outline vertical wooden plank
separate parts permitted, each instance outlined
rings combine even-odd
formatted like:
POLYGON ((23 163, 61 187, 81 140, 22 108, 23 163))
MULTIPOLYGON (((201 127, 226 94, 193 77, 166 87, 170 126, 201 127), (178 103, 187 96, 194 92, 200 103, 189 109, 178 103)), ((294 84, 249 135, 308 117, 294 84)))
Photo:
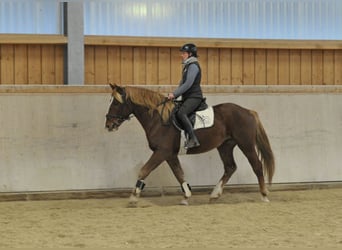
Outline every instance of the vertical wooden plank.
POLYGON ((14 45, 3 44, 1 46, 0 57, 0 61, 1 67, 0 65, 1 77, 1 84, 14 84, 14 45))
POLYGON ((85 56, 84 54, 85 60, 85 84, 95 84, 95 46, 85 46, 85 52, 84 50, 85 56))
POLYGON ((55 84, 55 50, 53 45, 41 45, 41 49, 42 57, 41 55, 42 61, 42 84, 55 84))
POLYGON ((220 49, 220 54, 219 71, 220 73, 219 84, 224 85, 231 85, 231 64, 232 58, 231 53, 231 49, 220 49))
POLYGON ((27 68, 28 64, 28 58, 27 45, 21 44, 19 44, 14 46, 15 53, 15 57, 14 70, 15 71, 14 76, 14 83, 17 84, 27 84, 28 82, 28 72, 27 68))
POLYGON ((124 85, 128 85, 133 84, 133 48, 131 47, 121 47, 121 74, 122 84, 124 85))
POLYGON ((95 84, 107 84, 108 82, 108 68, 107 57, 108 59, 107 51, 107 47, 105 46, 96 46, 95 49, 95 84))
POLYGON ((182 58, 180 53, 179 48, 171 48, 171 84, 174 85, 178 85, 182 76, 182 58))
POLYGON ((217 49, 209 48, 208 51, 208 84, 211 85, 215 85, 219 83, 219 50, 217 49))
MULTIPOLYGON (((198 57, 201 68, 201 83, 202 85, 206 85, 209 84, 208 81, 208 49, 204 48, 199 48, 198 51, 198 57)), ((179 79, 180 81, 181 76, 180 74, 179 79)))
POLYGON ((158 53, 158 84, 161 85, 167 85, 171 83, 171 76, 170 72, 171 66, 171 52, 170 48, 159 48, 158 53))
POLYGON ((301 83, 301 55, 300 50, 290 50, 290 84, 293 85, 300 85, 301 83))
POLYGON ((256 49, 255 52, 255 84, 258 85, 266 85, 266 75, 267 77, 266 68, 266 50, 264 49, 256 49))
POLYGON ((304 50, 301 50, 301 84, 306 85, 311 85, 312 83, 312 55, 311 50, 306 49, 302 49, 304 50))
POLYGON ((323 84, 323 54, 322 50, 313 50, 312 53, 312 84, 315 85, 319 85, 323 84))
POLYGON ((278 52, 278 61, 279 65, 278 72, 278 84, 281 85, 286 85, 290 84, 290 57, 289 50, 287 49, 280 49, 278 52))
POLYGON ((231 65, 232 63, 232 85, 239 85, 243 84, 243 76, 242 78, 243 70, 243 56, 242 49, 237 48, 235 49, 236 48, 232 49, 232 60, 231 65))
POLYGON ((118 84, 120 85, 122 81, 121 78, 121 52, 120 47, 116 46, 109 46, 107 50, 108 56, 108 82, 114 84, 118 84))
POLYGON ((339 49, 334 51, 334 70, 335 68, 334 73, 335 79, 334 84, 337 85, 342 85, 342 49, 339 49))
MULTIPOLYGON (((323 53, 323 84, 328 85, 333 85, 335 82, 335 70, 334 55, 334 51, 332 50, 325 50, 323 53)), ((337 70, 341 72, 342 68, 340 68, 337 70)))
POLYGON ((65 45, 56 45, 55 48, 55 73, 55 83, 59 85, 63 85, 64 83, 64 57, 65 45))
POLYGON ((266 68, 267 72, 266 79, 266 84, 269 85, 277 85, 278 83, 278 50, 274 49, 267 49, 266 54, 266 68))
POLYGON ((244 49, 243 52, 243 84, 246 85, 254 85, 255 83, 255 53, 254 49, 244 49))
POLYGON ((28 83, 31 84, 41 84, 42 82, 42 70, 41 51, 41 45, 28 45, 28 83))
POLYGON ((158 48, 154 48, 150 47, 151 48, 146 48, 146 83, 148 84, 157 85, 158 83, 158 48))
POLYGON ((146 85, 146 49, 143 47, 135 47, 133 50, 133 80, 134 84, 142 84, 146 85))

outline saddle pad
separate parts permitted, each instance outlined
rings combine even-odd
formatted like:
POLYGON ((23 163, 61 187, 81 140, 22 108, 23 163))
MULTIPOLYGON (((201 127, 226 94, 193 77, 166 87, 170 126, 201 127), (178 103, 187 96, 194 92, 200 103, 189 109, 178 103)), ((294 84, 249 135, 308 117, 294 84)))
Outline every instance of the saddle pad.
POLYGON ((211 106, 206 109, 201 111, 197 111, 196 113, 195 120, 194 129, 207 128, 213 126, 214 122, 214 114, 213 109, 211 106))

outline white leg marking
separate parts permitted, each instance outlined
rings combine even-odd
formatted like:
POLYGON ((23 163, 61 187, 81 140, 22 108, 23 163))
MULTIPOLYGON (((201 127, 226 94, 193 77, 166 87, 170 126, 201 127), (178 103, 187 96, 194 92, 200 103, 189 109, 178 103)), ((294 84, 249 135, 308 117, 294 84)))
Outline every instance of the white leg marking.
POLYGON ((222 181, 220 181, 215 187, 212 192, 210 196, 210 198, 218 198, 222 195, 223 191, 222 186, 222 181))
POLYGON ((267 196, 265 196, 261 195, 261 200, 264 202, 270 202, 270 201, 267 196))
POLYGON ((135 193, 137 197, 139 197, 141 192, 141 189, 137 187, 136 186, 135 193))
POLYGON ((191 195, 192 195, 187 183, 188 182, 183 182, 182 185, 182 187, 184 191, 184 196, 187 198, 191 197, 191 195))

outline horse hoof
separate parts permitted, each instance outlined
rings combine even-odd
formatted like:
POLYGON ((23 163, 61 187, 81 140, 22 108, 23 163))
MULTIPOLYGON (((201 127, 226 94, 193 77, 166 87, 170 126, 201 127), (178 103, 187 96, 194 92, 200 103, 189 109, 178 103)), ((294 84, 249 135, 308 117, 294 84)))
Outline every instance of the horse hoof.
POLYGON ((209 200, 210 205, 211 204, 216 203, 216 201, 217 201, 219 197, 210 197, 209 200))
POLYGON ((188 206, 189 205, 188 200, 184 199, 182 201, 181 199, 180 205, 188 206))
POLYGON ((210 204, 211 203, 215 202, 221 197, 221 193, 217 192, 215 193, 213 192, 209 197, 210 204))
POLYGON ((136 202, 129 202, 127 206, 127 208, 137 208, 138 207, 138 203, 136 202))
POLYGON ((270 202, 270 201, 267 196, 261 196, 261 200, 264 202, 270 202))
POLYGON ((131 195, 129 199, 128 206, 129 207, 137 207, 138 202, 138 198, 136 196, 132 195, 131 195))

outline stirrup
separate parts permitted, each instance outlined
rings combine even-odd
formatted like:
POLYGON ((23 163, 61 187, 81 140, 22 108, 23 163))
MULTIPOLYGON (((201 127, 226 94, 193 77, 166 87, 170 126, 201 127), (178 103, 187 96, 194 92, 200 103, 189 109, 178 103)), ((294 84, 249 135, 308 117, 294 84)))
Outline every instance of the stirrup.
POLYGON ((200 143, 197 141, 193 139, 192 140, 190 139, 191 140, 186 141, 184 147, 185 149, 189 149, 194 148, 200 146, 200 143))

